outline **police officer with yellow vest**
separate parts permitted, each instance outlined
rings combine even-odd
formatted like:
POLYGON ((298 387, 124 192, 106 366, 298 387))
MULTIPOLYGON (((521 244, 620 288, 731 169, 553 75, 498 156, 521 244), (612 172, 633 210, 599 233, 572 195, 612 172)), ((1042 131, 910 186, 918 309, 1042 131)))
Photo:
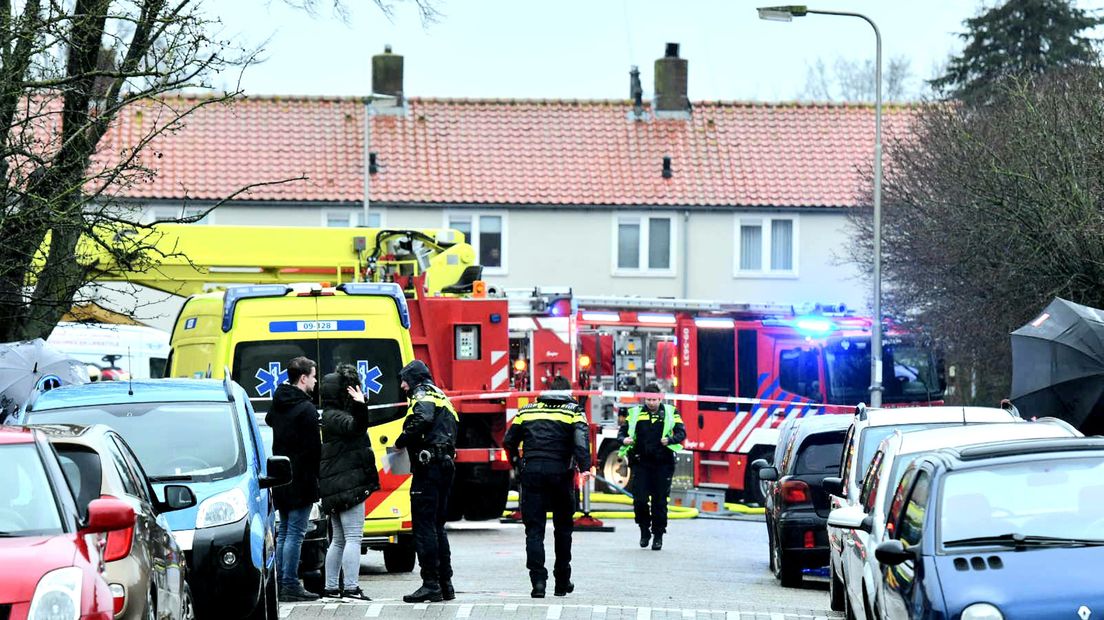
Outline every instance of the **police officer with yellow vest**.
MULTIPOLYGON (((549 574, 545 566, 544 538, 547 512, 553 513, 555 561, 553 573, 555 580, 554 595, 563 597, 575 589, 570 579, 571 541, 575 508, 574 471, 589 472, 591 465, 588 427, 583 409, 567 394, 552 394, 544 393, 535 402, 520 409, 503 440, 512 462, 518 463, 520 445, 520 472, 521 484, 520 505, 526 536, 527 568, 530 574, 533 598, 544 598, 549 574)), ((571 390, 570 382, 558 375, 550 386, 552 390, 571 390)))
POLYGON ((661 550, 667 523, 667 505, 675 464, 675 453, 679 451, 686 435, 681 417, 674 406, 661 403, 661 389, 654 383, 644 387, 643 406, 638 405, 629 409, 626 422, 620 427, 618 438, 620 445, 619 456, 629 458, 633 490, 635 520, 641 530, 640 547, 645 549, 651 540, 653 550, 661 550))
POLYGON ((454 457, 458 425, 458 414, 444 393, 433 383, 429 369, 423 362, 416 360, 406 365, 400 372, 401 387, 410 401, 410 410, 405 420, 403 430, 394 443, 397 448, 406 447, 410 456, 413 477, 410 489, 413 534, 422 580, 422 586, 402 599, 407 603, 435 602, 454 599, 450 546, 444 527, 446 520, 446 509, 455 473, 454 457))

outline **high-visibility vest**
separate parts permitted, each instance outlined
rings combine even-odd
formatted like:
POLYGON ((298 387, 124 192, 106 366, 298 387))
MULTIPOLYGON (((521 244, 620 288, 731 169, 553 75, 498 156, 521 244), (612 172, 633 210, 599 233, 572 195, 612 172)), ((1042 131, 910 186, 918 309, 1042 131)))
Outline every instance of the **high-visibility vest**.
POLYGON ((449 411, 458 423, 459 419, 458 414, 451 402, 445 395, 445 394, 437 389, 432 389, 425 387, 417 389, 415 397, 411 399, 409 406, 408 413, 412 413, 414 407, 418 402, 425 401, 431 402, 437 407, 443 407, 449 411))
MULTIPOLYGON (((633 441, 632 445, 624 445, 619 448, 618 453, 621 458, 625 457, 635 443, 636 433, 636 425, 645 408, 638 405, 631 408, 628 413, 628 435, 633 441)), ((663 426, 661 437, 671 437, 675 424, 682 421, 680 417, 673 406, 668 404, 661 404, 664 414, 663 426)), ((666 447, 674 452, 680 451, 682 447, 681 444, 675 444, 669 443, 666 447)))

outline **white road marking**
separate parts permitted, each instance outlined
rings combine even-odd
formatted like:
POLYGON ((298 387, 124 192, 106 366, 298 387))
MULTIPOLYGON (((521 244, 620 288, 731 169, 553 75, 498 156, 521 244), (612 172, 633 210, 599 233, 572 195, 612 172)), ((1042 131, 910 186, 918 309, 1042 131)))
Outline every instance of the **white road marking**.
POLYGON ((684 618, 688 618, 692 619, 696 618, 696 611, 694 610, 683 610, 682 614, 684 618))
POLYGON ((547 620, 559 620, 562 612, 562 606, 558 605, 554 605, 549 607, 546 616, 547 620))
POLYGON ((592 613, 595 615, 605 615, 607 610, 606 606, 596 606, 592 608, 592 613))
POLYGON ((323 610, 328 611, 336 610, 338 608, 338 604, 332 603, 328 603, 323 605, 323 610))
POLYGON ((518 605, 516 604, 508 604, 504 606, 504 610, 507 612, 513 613, 517 611, 518 609, 518 605))
POLYGON ((726 613, 726 620, 740 620, 740 613, 738 612, 730 611, 726 613))
POLYGON ((474 605, 471 604, 466 604, 460 606, 457 611, 456 618, 469 618, 474 605))
POLYGON ((645 608, 637 608, 637 620, 651 620, 651 608, 645 608))
POLYGON ((771 620, 785 620, 785 618, 784 614, 780 613, 771 613, 771 620))
POLYGON ((413 609, 421 611, 421 610, 425 610, 429 608, 427 603, 419 603, 414 605, 413 609))
POLYGON ((367 618, 375 618, 380 617, 381 612, 383 608, 383 605, 376 603, 369 605, 366 611, 365 616, 367 618))

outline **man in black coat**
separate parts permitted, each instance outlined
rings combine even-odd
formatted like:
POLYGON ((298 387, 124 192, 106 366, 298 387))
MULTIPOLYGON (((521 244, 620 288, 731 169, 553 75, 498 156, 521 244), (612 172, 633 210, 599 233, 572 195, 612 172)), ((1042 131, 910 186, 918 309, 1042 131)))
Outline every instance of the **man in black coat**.
POLYGON ((318 481, 321 450, 321 439, 319 429, 319 413, 310 396, 317 382, 317 368, 315 362, 305 357, 296 357, 287 364, 288 382, 278 386, 264 422, 273 429, 273 454, 288 457, 292 466, 292 480, 289 484, 274 488, 272 492, 274 505, 279 512, 280 523, 277 535, 276 557, 279 592, 278 597, 281 602, 313 601, 319 598, 305 589, 299 580, 298 575, 302 543, 308 526, 312 506, 320 498, 318 481))
POLYGON ((435 602, 456 598, 451 580, 452 574, 450 546, 444 527, 447 516, 446 509, 455 473, 454 457, 459 418, 450 401, 433 382, 429 369, 423 362, 416 360, 406 365, 400 372, 401 389, 408 395, 410 407, 402 432, 396 439, 395 447, 407 448, 412 466, 411 498, 412 526, 423 586, 403 598, 406 603, 435 602))
POLYGON ((575 507, 574 472, 589 473, 591 462, 588 427, 584 410, 570 397, 571 384, 563 377, 557 375, 550 388, 565 391, 560 394, 543 393, 537 401, 522 408, 514 418, 504 440, 504 446, 514 463, 520 462, 521 493, 520 504, 526 536, 527 567, 530 574, 533 598, 544 598, 546 591, 548 572, 545 566, 544 538, 547 512, 553 513, 555 560, 554 571, 556 596, 564 596, 575 589, 570 579, 571 544, 575 507))

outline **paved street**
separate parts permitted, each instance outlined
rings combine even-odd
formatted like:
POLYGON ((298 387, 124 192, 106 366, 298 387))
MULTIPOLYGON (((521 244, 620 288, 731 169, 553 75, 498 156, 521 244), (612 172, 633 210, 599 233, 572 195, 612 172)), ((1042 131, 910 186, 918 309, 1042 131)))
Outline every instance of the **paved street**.
MULTIPOLYGON (((384 571, 381 554, 372 551, 363 557, 360 586, 374 600, 370 603, 321 603, 281 605, 281 617, 300 618, 317 617, 476 618, 641 620, 667 618, 704 618, 730 620, 787 620, 829 618, 826 580, 820 579, 800 590, 781 588, 768 570, 765 527, 761 521, 731 521, 700 518, 686 521, 673 521, 661 552, 639 549, 636 525, 627 520, 610 521, 617 527, 615 533, 577 532, 574 539, 574 594, 554 598, 550 582, 548 599, 530 599, 521 526, 479 522, 454 524, 450 533, 454 557, 456 601, 423 605, 405 605, 400 598, 418 586, 417 574, 389 575, 384 571)), ((545 545, 551 551, 551 529, 545 545)))

